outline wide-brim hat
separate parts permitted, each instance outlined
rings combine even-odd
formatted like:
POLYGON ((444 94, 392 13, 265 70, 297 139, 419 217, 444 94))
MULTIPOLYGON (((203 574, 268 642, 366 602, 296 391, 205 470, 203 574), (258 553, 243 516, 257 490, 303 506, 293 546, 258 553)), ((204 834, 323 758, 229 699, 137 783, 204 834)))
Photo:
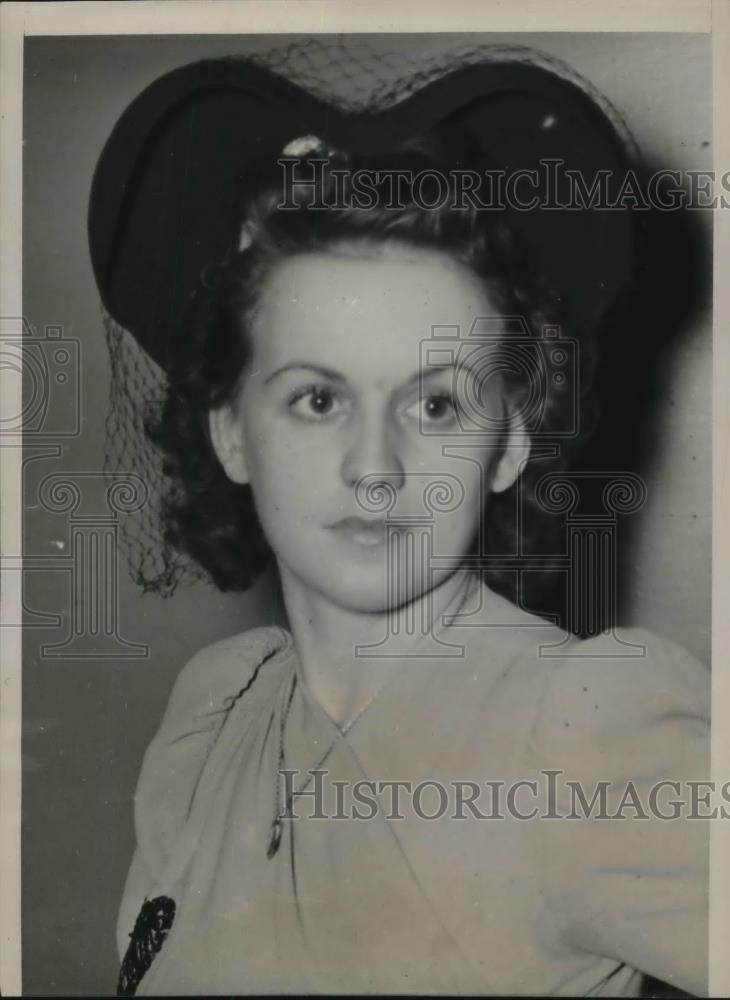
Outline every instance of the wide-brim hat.
MULTIPOLYGON (((240 189, 253 161, 275 160, 295 137, 314 135, 335 148, 379 153, 408 138, 446 130, 451 136, 463 131, 469 146, 484 152, 484 163, 507 172, 539 169, 539 184, 547 183, 546 163, 556 164, 562 178, 571 170, 581 176, 587 190, 602 171, 614 193, 636 161, 635 146, 608 104, 566 68, 524 54, 491 59, 486 49, 482 60, 448 71, 384 110, 374 106, 356 112, 319 96, 244 57, 217 58, 191 63, 164 75, 145 89, 122 114, 104 147, 93 178, 88 219, 91 258, 104 308, 164 368, 174 352, 184 306, 206 266, 222 257, 235 241, 241 208, 250 193, 240 189)), ((544 207, 513 213, 535 255, 535 264, 560 296, 574 324, 581 329, 595 324, 629 281, 636 261, 637 231, 635 212, 574 205, 564 208, 544 207)))

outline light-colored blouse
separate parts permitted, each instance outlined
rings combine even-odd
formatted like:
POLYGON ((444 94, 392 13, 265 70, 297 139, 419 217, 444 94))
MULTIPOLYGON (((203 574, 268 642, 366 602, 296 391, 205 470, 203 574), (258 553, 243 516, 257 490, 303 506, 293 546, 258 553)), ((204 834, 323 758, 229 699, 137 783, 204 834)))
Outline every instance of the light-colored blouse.
POLYGON ((124 893, 117 932, 121 957, 144 900, 166 895, 176 902, 173 927, 137 988, 137 994, 378 993, 637 995, 643 971, 699 995, 706 991, 709 829, 702 782, 709 778, 709 671, 682 649, 641 629, 580 642, 481 588, 474 603, 438 634, 444 651, 404 660, 353 726, 343 734, 306 689, 291 634, 279 627, 258 628, 211 646, 190 660, 175 684, 162 724, 146 753, 135 798, 137 845, 124 893), (294 775, 293 817, 283 820, 280 850, 268 858, 274 817, 285 807, 276 779, 280 764, 294 775))

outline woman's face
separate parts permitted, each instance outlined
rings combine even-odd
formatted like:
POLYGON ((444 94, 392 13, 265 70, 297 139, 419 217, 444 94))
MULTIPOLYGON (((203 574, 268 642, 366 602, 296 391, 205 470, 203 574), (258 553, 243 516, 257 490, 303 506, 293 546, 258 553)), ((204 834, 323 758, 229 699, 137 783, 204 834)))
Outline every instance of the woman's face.
POLYGON ((250 483, 260 521, 282 571, 344 609, 380 613, 414 599, 452 574, 473 543, 489 490, 504 489, 514 481, 529 446, 505 420, 505 405, 498 375, 490 374, 489 360, 495 339, 469 337, 474 318, 496 315, 481 286, 468 269, 437 252, 392 249, 373 256, 329 252, 292 257, 272 269, 263 286, 252 331, 251 359, 236 402, 210 414, 215 448, 231 480, 250 483), (513 435, 504 449, 505 430, 513 435))

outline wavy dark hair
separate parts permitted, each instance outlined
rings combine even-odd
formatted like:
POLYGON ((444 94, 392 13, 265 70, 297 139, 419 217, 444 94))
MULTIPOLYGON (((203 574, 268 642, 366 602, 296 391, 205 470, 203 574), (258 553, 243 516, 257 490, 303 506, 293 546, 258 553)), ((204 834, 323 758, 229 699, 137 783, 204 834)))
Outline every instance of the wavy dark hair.
MULTIPOLYGON (((470 269, 483 284, 488 297, 501 315, 523 317, 531 336, 539 339, 546 324, 567 328, 559 296, 546 285, 528 243, 519 234, 507 210, 487 213, 474 206, 454 207, 456 196, 452 142, 431 137, 407 143, 386 155, 370 156, 329 150, 325 167, 310 162, 325 155, 316 151, 302 157, 298 177, 310 166, 315 187, 296 184, 283 192, 281 165, 257 167, 256 193, 241 208, 238 234, 245 225, 245 240, 235 239, 226 257, 206 268, 187 307, 163 405, 147 419, 147 433, 161 450, 168 487, 162 503, 166 542, 191 556, 222 590, 247 590, 272 556, 256 513, 250 486, 231 483, 217 459, 209 435, 208 412, 233 399, 249 362, 250 328, 262 283, 273 266, 291 256, 334 249, 339 245, 372 247, 388 242, 441 252, 470 269), (343 179, 365 170, 376 179, 374 205, 359 208, 343 195, 343 179), (391 188, 384 185, 397 169, 422 176, 417 198, 410 188, 394 202, 391 188), (297 209, 280 209, 284 194, 297 209), (443 195, 445 183, 449 198, 433 199, 434 193, 443 195), (424 172, 439 172, 438 192, 435 179, 424 172)), ((565 449, 548 461, 530 461, 516 485, 501 494, 492 494, 486 506, 480 544, 493 554, 515 554, 519 535, 523 552, 531 552, 557 525, 537 503, 534 490, 536 479, 565 463, 565 449)), ((574 385, 547 381, 540 428, 541 440, 547 439, 575 408, 574 385)), ((516 601, 515 571, 482 570, 488 586, 516 601)), ((507 388, 517 399, 529 389, 519 373, 506 373, 507 388)), ((581 385, 585 391, 593 353, 581 343, 581 385)))

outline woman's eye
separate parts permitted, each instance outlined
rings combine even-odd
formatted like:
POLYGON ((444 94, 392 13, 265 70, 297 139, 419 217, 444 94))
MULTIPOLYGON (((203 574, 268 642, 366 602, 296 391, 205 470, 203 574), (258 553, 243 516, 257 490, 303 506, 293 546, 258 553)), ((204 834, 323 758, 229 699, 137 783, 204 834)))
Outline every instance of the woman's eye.
POLYGON ((295 392, 289 397, 287 405, 292 412, 302 419, 315 420, 326 418, 339 413, 344 405, 335 392, 326 387, 310 386, 295 392))
POLYGON ((408 414, 430 423, 447 423, 453 421, 456 416, 456 405, 451 393, 438 393, 421 398, 407 410, 408 414))

